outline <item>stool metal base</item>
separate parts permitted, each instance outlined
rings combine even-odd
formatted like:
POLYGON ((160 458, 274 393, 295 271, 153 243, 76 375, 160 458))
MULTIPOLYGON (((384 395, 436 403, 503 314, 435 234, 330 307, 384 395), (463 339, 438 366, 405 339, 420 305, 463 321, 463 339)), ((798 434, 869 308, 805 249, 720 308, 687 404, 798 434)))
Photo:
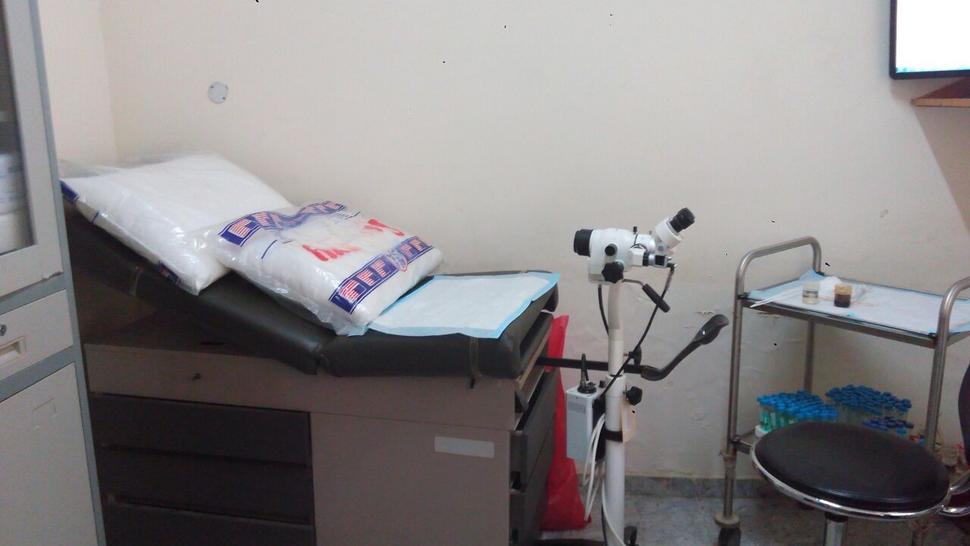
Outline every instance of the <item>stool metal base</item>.
POLYGON ((840 516, 826 512, 825 517, 824 546, 842 546, 844 542, 845 538, 847 518, 844 516, 840 516))

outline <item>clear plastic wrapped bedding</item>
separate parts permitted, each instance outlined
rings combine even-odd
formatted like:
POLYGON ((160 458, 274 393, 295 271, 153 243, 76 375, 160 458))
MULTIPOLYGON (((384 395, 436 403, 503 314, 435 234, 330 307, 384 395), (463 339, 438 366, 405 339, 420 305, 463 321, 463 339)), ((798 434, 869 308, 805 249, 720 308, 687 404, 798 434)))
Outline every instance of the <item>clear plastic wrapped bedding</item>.
POLYGON ((62 192, 87 219, 153 263, 160 271, 189 292, 196 294, 228 272, 207 248, 200 230, 253 211, 286 207, 291 205, 286 199, 253 175, 220 156, 208 154, 199 154, 172 158, 129 168, 87 169, 95 175, 70 177, 62 179, 62 192))

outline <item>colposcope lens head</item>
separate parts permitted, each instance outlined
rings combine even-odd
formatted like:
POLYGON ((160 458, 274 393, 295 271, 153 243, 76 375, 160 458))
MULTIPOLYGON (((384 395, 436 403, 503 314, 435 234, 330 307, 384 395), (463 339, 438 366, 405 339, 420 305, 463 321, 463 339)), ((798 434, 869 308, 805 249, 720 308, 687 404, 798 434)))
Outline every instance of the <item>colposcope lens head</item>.
POLYGON ((670 220, 670 226, 677 234, 689 227, 695 222, 695 218, 692 212, 687 208, 683 208, 679 211, 670 220))
POLYGON ((592 231, 591 229, 581 229, 575 232, 573 247, 574 251, 579 255, 589 257, 590 255, 590 242, 592 231))

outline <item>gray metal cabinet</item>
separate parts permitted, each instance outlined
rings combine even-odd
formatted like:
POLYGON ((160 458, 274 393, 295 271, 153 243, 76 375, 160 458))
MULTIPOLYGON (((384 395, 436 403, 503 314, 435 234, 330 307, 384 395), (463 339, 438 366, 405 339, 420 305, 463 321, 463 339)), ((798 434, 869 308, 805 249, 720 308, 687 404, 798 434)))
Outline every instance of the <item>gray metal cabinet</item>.
POLYGON ((55 159, 35 1, 23 0, 0 0, 0 530, 0 542, 5 546, 91 546, 104 544, 81 354, 77 331, 73 291, 67 254, 62 205, 58 195, 55 159))
POLYGON ((0 435, 4 445, 0 452, 0 468, 4 469, 3 485, 0 489, 0 528, 4 529, 3 543, 14 545, 93 545, 98 543, 90 488, 76 378, 76 364, 71 364, 0 403, 0 435))
POLYGON ((3 0, 0 12, 3 38, 0 42, 0 295, 19 290, 62 272, 59 232, 55 220, 55 189, 52 183, 55 168, 50 155, 47 101, 36 14, 36 3, 25 0, 3 0))

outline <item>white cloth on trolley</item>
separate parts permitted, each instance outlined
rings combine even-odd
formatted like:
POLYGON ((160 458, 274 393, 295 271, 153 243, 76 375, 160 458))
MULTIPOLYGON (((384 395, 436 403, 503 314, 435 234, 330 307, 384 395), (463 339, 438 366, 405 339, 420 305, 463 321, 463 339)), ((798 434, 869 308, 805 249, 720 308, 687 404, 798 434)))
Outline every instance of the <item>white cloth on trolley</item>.
MULTIPOLYGON (((841 308, 834 305, 831 286, 840 281, 837 277, 827 276, 809 270, 798 279, 765 289, 752 290, 748 296, 755 301, 754 308, 768 302, 804 310, 817 312, 867 323, 876 324, 922 334, 933 334, 937 332, 940 307, 942 300, 941 295, 906 289, 847 281, 854 286, 850 308, 841 308), (819 281, 821 285, 819 304, 807 304, 802 301, 802 287, 806 281, 819 281)), ((970 300, 957 299, 951 317, 950 332, 970 332, 970 300)))

